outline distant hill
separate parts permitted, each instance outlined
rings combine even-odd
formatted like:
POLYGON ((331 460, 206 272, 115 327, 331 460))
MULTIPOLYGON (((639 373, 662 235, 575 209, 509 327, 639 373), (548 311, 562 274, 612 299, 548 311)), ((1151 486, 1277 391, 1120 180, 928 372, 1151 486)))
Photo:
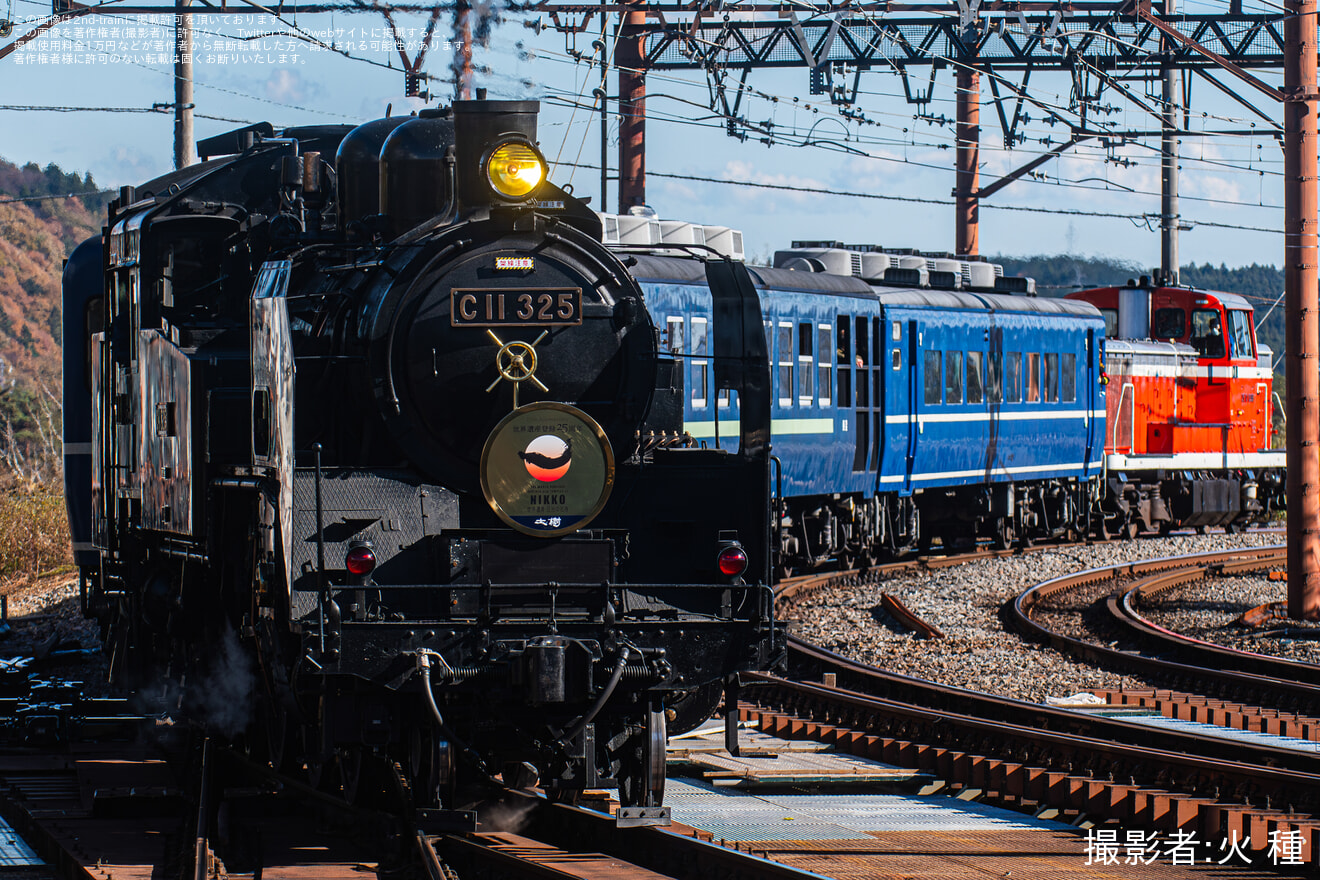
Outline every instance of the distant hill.
POLYGON ((63 261, 76 244, 100 232, 109 196, 94 195, 97 188, 90 175, 67 173, 52 163, 43 169, 32 162, 22 167, 0 160, 0 458, 11 473, 27 478, 38 478, 58 467, 61 324, 60 285, 63 261))

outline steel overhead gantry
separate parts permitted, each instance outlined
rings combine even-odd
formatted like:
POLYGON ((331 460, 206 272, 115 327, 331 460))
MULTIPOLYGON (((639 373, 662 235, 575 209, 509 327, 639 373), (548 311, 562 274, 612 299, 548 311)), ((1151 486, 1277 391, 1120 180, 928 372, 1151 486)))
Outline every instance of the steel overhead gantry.
MULTIPOLYGON (((1006 144, 1016 143, 1027 82, 1034 71, 1069 72, 1080 110, 1075 122, 1037 104, 1052 124, 1063 123, 1077 139, 1110 134, 1088 124, 1088 103, 1108 89, 1120 92, 1169 130, 1172 114, 1125 89, 1131 79, 1163 81, 1174 71, 1193 70, 1219 89, 1228 89, 1209 74, 1221 68, 1278 97, 1277 92, 1245 72, 1245 68, 1282 68, 1285 51, 1282 17, 1254 14, 1178 15, 1166 23, 1150 13, 1150 2, 1071 4, 1008 3, 961 0, 943 4, 825 4, 812 6, 810 16, 797 7, 726 3, 714 10, 706 6, 649 4, 638 77, 652 69, 701 69, 708 72, 771 67, 809 67, 813 94, 828 94, 835 104, 850 104, 862 71, 887 71, 901 77, 909 102, 919 104, 930 99, 910 73, 911 69, 953 67, 957 76, 956 250, 967 255, 977 253, 977 202, 994 190, 979 190, 975 173, 981 77, 987 72, 1006 144), (1002 74, 1020 71, 1022 86, 1014 86, 1002 74), (1010 121, 1004 103, 1017 101, 1010 121)), ((1175 203, 1165 201, 1160 224, 1171 234, 1176 228, 1175 203)), ((636 140, 621 145, 620 167, 635 166, 636 140)), ((579 7, 554 4, 556 25, 579 7)))

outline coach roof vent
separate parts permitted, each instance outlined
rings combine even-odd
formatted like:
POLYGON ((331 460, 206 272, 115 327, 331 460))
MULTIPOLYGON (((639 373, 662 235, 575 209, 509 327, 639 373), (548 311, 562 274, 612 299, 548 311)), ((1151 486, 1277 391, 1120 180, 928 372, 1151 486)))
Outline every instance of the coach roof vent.
POLYGON ((854 270, 854 257, 860 256, 853 252, 840 248, 820 248, 809 247, 775 251, 773 263, 774 268, 802 269, 794 263, 799 260, 814 261, 823 267, 823 271, 833 275, 852 276, 860 273, 860 264, 854 270))
POLYGON ((988 290, 994 290, 996 278, 1002 276, 1002 267, 985 262, 962 262, 962 280, 964 288, 968 288, 988 290))
POLYGON ((671 254, 700 254, 709 257, 711 249, 721 256, 740 261, 744 261, 743 238, 741 231, 719 226, 711 226, 676 220, 660 220, 651 209, 638 205, 627 214, 596 213, 603 226, 602 241, 608 246, 635 248, 647 248, 671 254))
POLYGON ((998 292, 1016 294, 1024 294, 1030 296, 1036 296, 1036 285, 1034 279, 1026 277, 1011 276, 995 278, 994 289, 998 292))
POLYGON ((891 268, 895 268, 897 264, 891 255, 880 252, 864 252, 859 254, 861 265, 860 277, 870 283, 880 283, 886 281, 886 274, 891 268))
POLYGON ((745 253, 742 231, 728 227, 707 225, 703 227, 706 245, 722 255, 736 261, 745 261, 745 253))
POLYGON ((660 222, 661 241, 665 244, 694 245, 704 245, 706 241, 705 228, 700 225, 682 221, 668 220, 660 222))
POLYGON ((930 283, 932 287, 943 289, 960 289, 962 285, 963 263, 958 260, 945 257, 927 258, 927 268, 929 272, 930 283))

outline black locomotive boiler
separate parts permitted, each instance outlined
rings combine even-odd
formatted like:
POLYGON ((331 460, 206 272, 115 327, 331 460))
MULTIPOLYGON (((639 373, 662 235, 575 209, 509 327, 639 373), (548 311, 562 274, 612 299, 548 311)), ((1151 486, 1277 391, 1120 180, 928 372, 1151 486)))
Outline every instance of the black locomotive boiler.
POLYGON ((770 585, 769 373, 758 299, 742 265, 714 257, 705 266, 716 304, 711 336, 716 383, 741 401, 738 451, 683 447, 681 364, 659 346, 659 332, 627 264, 601 244, 600 220, 579 199, 549 183, 536 140, 537 103, 478 100, 354 127, 250 127, 198 143, 203 162, 120 193, 101 238, 80 245, 65 269, 66 491, 87 612, 102 621, 113 679, 143 688, 163 683, 178 707, 262 748, 268 759, 355 788, 369 767, 400 768, 421 805, 455 808, 471 783, 539 781, 554 794, 618 786, 624 822, 662 822, 665 734, 691 729, 712 714, 740 671, 772 668, 783 654, 770 585), (237 718, 215 719, 219 684, 237 696, 237 718), (228 681, 247 667, 253 672, 247 690, 228 681))

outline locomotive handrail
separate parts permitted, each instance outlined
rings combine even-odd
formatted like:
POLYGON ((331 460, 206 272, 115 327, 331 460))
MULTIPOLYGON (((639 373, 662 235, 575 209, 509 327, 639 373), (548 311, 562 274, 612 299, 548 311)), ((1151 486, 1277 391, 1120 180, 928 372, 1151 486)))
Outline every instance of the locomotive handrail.
POLYGON ((1125 381, 1121 387, 1119 400, 1115 413, 1115 420, 1112 435, 1112 445, 1115 451, 1119 450, 1118 441, 1119 428, 1122 421, 1123 403, 1127 399, 1131 408, 1129 446, 1129 451, 1135 448, 1135 390, 1132 381, 1125 381), (1132 392, 1130 400, 1128 391, 1132 392))

